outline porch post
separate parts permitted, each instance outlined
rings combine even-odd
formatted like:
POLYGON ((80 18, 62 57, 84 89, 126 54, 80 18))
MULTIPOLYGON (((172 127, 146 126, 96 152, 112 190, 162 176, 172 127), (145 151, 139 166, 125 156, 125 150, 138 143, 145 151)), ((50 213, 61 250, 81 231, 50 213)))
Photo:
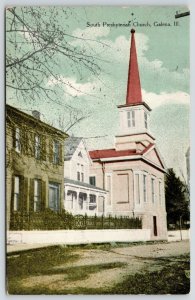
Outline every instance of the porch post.
POLYGON ((67 207, 67 197, 68 199, 67 194, 67 188, 65 185, 64 190, 64 208, 66 211, 67 207))
POLYGON ((79 210, 79 198, 80 188, 78 188, 77 197, 75 203, 76 205, 75 210, 76 214, 79 210))
POLYGON ((98 216, 98 211, 99 205, 98 207, 99 201, 99 191, 96 195, 96 213, 98 216))
POLYGON ((87 192, 86 206, 86 210, 88 214, 89 213, 89 209, 90 197, 89 192, 87 192))

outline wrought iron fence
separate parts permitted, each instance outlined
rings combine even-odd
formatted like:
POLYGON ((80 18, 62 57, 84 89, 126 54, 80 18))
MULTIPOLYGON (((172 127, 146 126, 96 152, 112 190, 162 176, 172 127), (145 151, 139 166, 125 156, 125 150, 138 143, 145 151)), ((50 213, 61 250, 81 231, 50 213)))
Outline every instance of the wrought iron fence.
POLYGON ((45 210, 45 211, 33 213, 14 213, 11 218, 10 225, 10 230, 47 230, 70 229, 142 229, 142 222, 141 218, 127 217, 129 216, 120 217, 116 217, 110 216, 106 217, 102 215, 103 216, 97 216, 77 215, 73 216, 72 214, 66 212, 58 213, 54 212, 50 210, 45 210))

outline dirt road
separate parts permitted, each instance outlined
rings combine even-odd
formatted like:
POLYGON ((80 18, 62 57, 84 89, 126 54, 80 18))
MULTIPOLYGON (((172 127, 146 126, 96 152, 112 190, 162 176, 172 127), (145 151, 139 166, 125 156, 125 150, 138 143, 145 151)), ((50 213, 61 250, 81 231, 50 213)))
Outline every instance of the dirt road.
POLYGON ((90 287, 95 288, 108 288, 125 279, 128 275, 146 271, 150 272, 163 269, 163 265, 166 261, 175 262, 177 256, 190 253, 189 241, 181 241, 179 242, 154 244, 148 245, 140 245, 128 247, 116 248, 112 248, 108 250, 92 249, 93 250, 83 249, 84 250, 77 249, 73 250, 75 254, 79 254, 79 259, 71 263, 57 266, 53 269, 58 270, 57 274, 50 275, 34 276, 24 279, 22 285, 27 288, 29 287, 41 285, 51 290, 60 289, 69 289, 90 287), (79 269, 79 267, 90 266, 92 267, 101 264, 107 264, 110 263, 116 263, 116 268, 101 270, 91 274, 86 278, 78 280, 65 280, 66 278, 64 271, 74 267, 79 269), (117 266, 117 263, 123 263, 123 266, 117 266))

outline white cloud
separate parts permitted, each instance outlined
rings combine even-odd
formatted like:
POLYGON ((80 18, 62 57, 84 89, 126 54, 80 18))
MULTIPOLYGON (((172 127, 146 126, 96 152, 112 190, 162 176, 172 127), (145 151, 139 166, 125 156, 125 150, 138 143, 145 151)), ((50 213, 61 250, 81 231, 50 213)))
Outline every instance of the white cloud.
MULTIPOLYGON (((157 80, 153 86, 155 91, 164 89, 164 91, 171 92, 175 90, 179 86, 181 90, 186 90, 188 87, 187 83, 189 79, 189 69, 184 69, 179 72, 176 70, 171 70, 164 66, 163 61, 156 58, 152 60, 150 60, 146 57, 146 53, 149 48, 149 40, 148 36, 142 33, 136 33, 136 46, 140 71, 142 75, 144 71, 144 81, 147 82, 147 78, 150 78, 151 81, 157 80)), ((130 37, 128 38, 120 34, 114 41, 108 39, 99 39, 99 41, 107 45, 108 47, 103 46, 99 43, 90 42, 90 41, 83 46, 83 41, 81 40, 74 41, 75 45, 80 46, 85 48, 89 51, 93 50, 92 54, 98 56, 102 59, 112 62, 109 67, 109 65, 102 66, 110 73, 111 77, 114 76, 113 69, 120 65, 120 70, 116 70, 119 72, 128 67, 130 48, 130 37)), ((77 29, 75 32, 77 32, 87 38, 87 37, 91 38, 93 35, 93 39, 103 36, 108 36, 109 31, 105 28, 99 27, 101 28, 89 28, 82 30, 77 29)))
POLYGON ((51 85, 64 84, 64 88, 65 92, 69 94, 70 96, 77 97, 85 95, 93 94, 94 93, 94 89, 97 89, 98 85, 97 82, 92 82, 92 81, 84 83, 78 83, 76 79, 74 78, 72 78, 60 76, 58 79, 59 80, 54 79, 50 79, 48 82, 48 85, 51 85))
POLYGON ((72 32, 72 35, 80 38, 91 39, 95 40, 95 39, 99 37, 103 37, 107 36, 110 32, 110 29, 105 27, 88 27, 90 28, 82 29, 78 28, 72 32))
MULTIPOLYGON (((109 47, 103 47, 103 45, 99 44, 93 45, 93 49, 94 51, 102 53, 102 57, 100 58, 107 59, 113 58, 111 59, 117 62, 121 62, 127 64, 129 60, 130 46, 130 39, 127 39, 125 36, 121 35, 116 38, 115 41, 108 40, 104 39, 105 40, 99 40, 101 41, 109 47), (104 52, 101 51, 104 50, 104 52)), ((137 33, 136 38, 137 52, 139 57, 142 57, 147 50, 148 48, 148 40, 149 40, 147 36, 141 33, 137 33)), ((82 44, 82 41, 80 41, 80 44, 82 44)))
MULTIPOLYGON (((92 42, 93 44, 93 50, 97 52, 101 52, 103 53, 99 56, 104 59, 112 59, 113 62, 108 69, 109 74, 103 74, 100 81, 95 78, 92 79, 88 78, 88 82, 81 83, 77 82, 77 79, 73 77, 60 77, 59 81, 64 84, 65 93, 67 93, 74 97, 80 97, 86 95, 94 95, 97 97, 110 103, 117 100, 124 91, 124 83, 122 78, 118 78, 117 85, 114 81, 115 74, 112 74, 114 67, 114 63, 120 64, 120 69, 128 68, 129 55, 130 49, 130 41, 126 37, 121 35, 116 38, 114 42, 109 40, 101 40, 110 47, 103 48, 101 44, 92 42), (113 89, 113 85, 118 88, 113 89)), ((166 79, 165 87, 168 79, 171 83, 176 82, 176 86, 180 87, 180 91, 174 91, 174 87, 170 89, 169 87, 161 93, 149 92, 145 90, 142 90, 143 99, 153 108, 167 104, 184 104, 189 105, 190 99, 189 94, 182 91, 182 82, 186 81, 189 75, 189 69, 183 69, 182 72, 171 71, 163 66, 163 62, 157 59, 150 61, 144 56, 149 47, 149 39, 145 34, 137 33, 136 36, 136 42, 139 64, 145 71, 145 76, 147 76, 149 72, 153 74, 154 78, 157 78, 159 83, 166 79)), ((95 38, 109 35, 109 29, 103 28, 99 28, 89 28, 82 30, 77 28, 73 33, 74 35, 81 36, 85 38, 95 38)), ((83 40, 75 40, 76 45, 83 44, 83 40)), ((55 80, 49 82, 49 84, 58 84, 59 82, 55 80)), ((120 70, 116 71, 120 73, 120 70)))
POLYGON ((190 95, 187 93, 180 91, 173 93, 163 93, 159 94, 148 92, 147 92, 144 90, 142 90, 142 95, 143 99, 152 109, 162 105, 169 104, 184 104, 189 105, 190 103, 190 95))

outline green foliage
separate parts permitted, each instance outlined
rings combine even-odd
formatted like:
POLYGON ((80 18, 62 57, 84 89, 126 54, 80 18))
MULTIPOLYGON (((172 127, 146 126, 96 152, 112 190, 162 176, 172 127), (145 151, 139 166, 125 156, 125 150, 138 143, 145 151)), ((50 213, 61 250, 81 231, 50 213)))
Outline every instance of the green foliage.
POLYGON ((186 188, 185 184, 181 181, 179 177, 178 178, 173 170, 174 169, 169 169, 166 176, 165 187, 166 206, 167 214, 167 218, 168 224, 174 224, 178 223, 181 219, 186 221, 189 220, 189 204, 187 200, 186 199, 186 188))

